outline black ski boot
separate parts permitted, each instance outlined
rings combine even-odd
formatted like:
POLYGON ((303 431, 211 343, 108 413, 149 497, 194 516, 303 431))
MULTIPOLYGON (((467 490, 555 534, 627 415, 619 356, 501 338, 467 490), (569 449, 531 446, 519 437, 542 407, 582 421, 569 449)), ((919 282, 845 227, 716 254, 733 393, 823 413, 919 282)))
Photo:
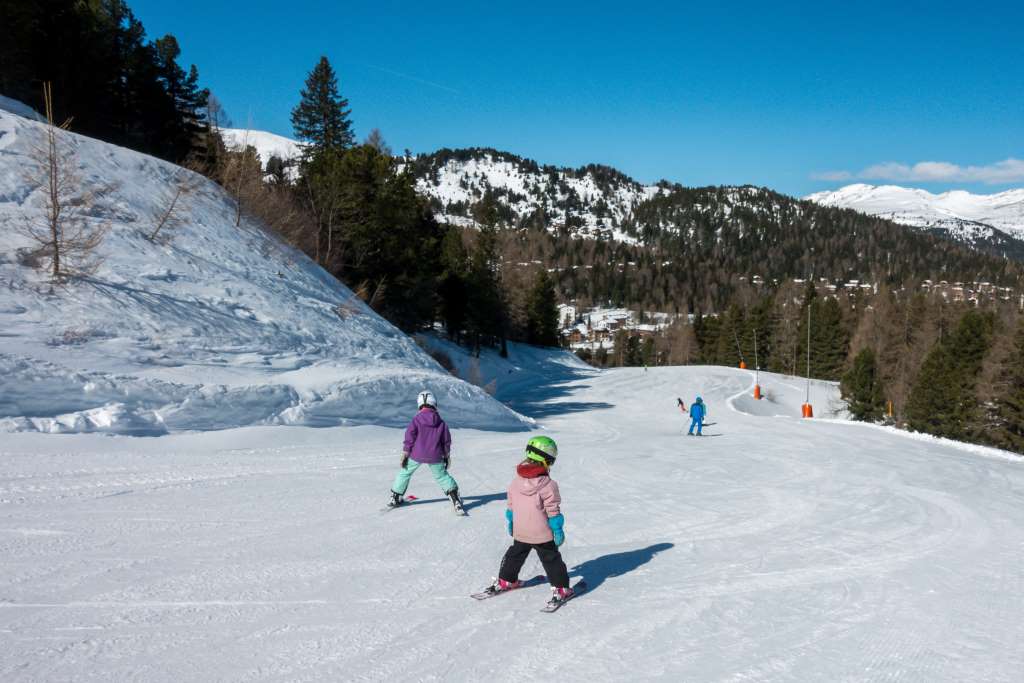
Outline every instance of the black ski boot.
POLYGON ((447 493, 452 503, 456 514, 465 515, 465 512, 461 498, 460 499, 458 488, 456 488, 447 493))
POLYGON ((404 501, 403 496, 393 491, 390 491, 391 495, 391 499, 386 507, 390 508, 394 508, 400 506, 404 501))

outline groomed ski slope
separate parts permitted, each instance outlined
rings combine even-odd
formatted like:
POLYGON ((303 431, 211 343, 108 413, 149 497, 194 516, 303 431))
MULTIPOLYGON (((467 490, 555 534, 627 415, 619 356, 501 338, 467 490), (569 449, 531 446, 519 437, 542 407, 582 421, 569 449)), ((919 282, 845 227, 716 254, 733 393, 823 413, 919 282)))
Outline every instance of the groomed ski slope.
MULTIPOLYGON (((507 681, 561 680, 778 681, 1019 681, 1024 667, 1024 463, 998 451, 972 452, 961 446, 840 422, 793 419, 804 396, 800 380, 761 374, 772 403, 747 401, 752 373, 715 367, 628 369, 598 372, 562 361, 547 381, 520 383, 515 406, 537 418, 562 449, 555 471, 564 499, 567 540, 562 551, 574 577, 585 577, 591 591, 553 615, 539 613, 549 591, 537 587, 478 603, 467 596, 490 582, 506 544, 503 495, 526 438, 524 434, 456 429, 453 472, 461 484, 470 517, 457 519, 424 471, 409 490, 421 500, 403 509, 380 513, 397 463, 401 430, 367 426, 320 429, 280 426, 145 438, 25 433, 4 435, 0 453, 0 680, 507 681), (687 438, 674 399, 699 393, 709 402, 709 426, 703 439, 687 438)), ((524 372, 537 372, 543 355, 514 348, 511 361, 524 372)), ((816 383, 811 396, 820 415, 834 398, 834 386, 816 383)), ((523 577, 541 571, 532 557, 523 577)))

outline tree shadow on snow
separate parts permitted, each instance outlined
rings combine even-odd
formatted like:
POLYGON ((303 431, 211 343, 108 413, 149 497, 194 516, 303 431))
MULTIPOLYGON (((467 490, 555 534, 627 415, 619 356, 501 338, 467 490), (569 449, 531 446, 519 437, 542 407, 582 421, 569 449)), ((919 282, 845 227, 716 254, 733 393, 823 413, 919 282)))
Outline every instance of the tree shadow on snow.
MULTIPOLYGON (((462 496, 464 506, 464 510, 468 512, 473 509, 497 501, 503 501, 507 499, 507 492, 498 493, 479 495, 468 495, 462 496)), ((423 504, 440 503, 438 502, 450 503, 450 499, 446 497, 441 498, 421 499, 406 501, 403 506, 410 506, 423 504)))
POLYGON ((635 570, 650 561, 659 553, 673 548, 675 544, 666 542, 657 544, 641 549, 605 555, 585 562, 570 570, 570 575, 579 577, 586 581, 588 593, 601 585, 606 579, 620 576, 635 570))
POLYGON ((499 392, 498 397, 514 410, 535 419, 574 413, 613 408, 614 404, 601 401, 582 402, 578 401, 559 401, 559 399, 571 396, 574 392, 589 388, 588 385, 574 384, 578 380, 592 376, 593 370, 567 367, 553 363, 544 373, 538 373, 526 389, 520 386, 513 386, 507 393, 499 392))
POLYGON ((519 412, 535 419, 568 414, 586 412, 594 410, 611 408, 615 405, 605 402, 576 402, 533 403, 526 405, 518 405, 510 402, 510 407, 519 412))

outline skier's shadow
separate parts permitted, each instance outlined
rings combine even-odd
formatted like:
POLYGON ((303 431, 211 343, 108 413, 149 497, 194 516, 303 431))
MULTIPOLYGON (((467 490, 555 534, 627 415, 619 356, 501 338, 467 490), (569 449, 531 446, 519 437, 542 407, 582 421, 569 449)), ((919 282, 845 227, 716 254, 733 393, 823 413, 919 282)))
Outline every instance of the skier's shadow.
MULTIPOLYGON (((463 504, 463 509, 467 512, 475 508, 497 501, 502 501, 507 499, 507 492, 498 493, 479 495, 468 495, 462 496, 463 504)), ((420 499, 409 501, 403 504, 408 506, 444 502, 449 502, 449 498, 435 498, 431 499, 420 499)))
POLYGON ((641 549, 605 555, 582 563, 572 569, 570 575, 579 577, 586 581, 588 592, 592 591, 600 586, 606 579, 620 576, 630 572, 649 562, 659 553, 673 548, 675 544, 666 542, 657 544, 641 549))

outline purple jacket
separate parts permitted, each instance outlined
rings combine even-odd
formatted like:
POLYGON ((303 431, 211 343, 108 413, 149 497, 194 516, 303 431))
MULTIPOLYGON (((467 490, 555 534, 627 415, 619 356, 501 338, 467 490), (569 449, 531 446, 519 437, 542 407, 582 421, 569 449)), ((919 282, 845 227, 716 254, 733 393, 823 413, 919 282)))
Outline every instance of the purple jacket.
POLYGON ((406 430, 404 441, 404 450, 412 460, 425 464, 440 463, 450 453, 451 443, 451 436, 447 425, 435 410, 424 407, 413 418, 406 430))

